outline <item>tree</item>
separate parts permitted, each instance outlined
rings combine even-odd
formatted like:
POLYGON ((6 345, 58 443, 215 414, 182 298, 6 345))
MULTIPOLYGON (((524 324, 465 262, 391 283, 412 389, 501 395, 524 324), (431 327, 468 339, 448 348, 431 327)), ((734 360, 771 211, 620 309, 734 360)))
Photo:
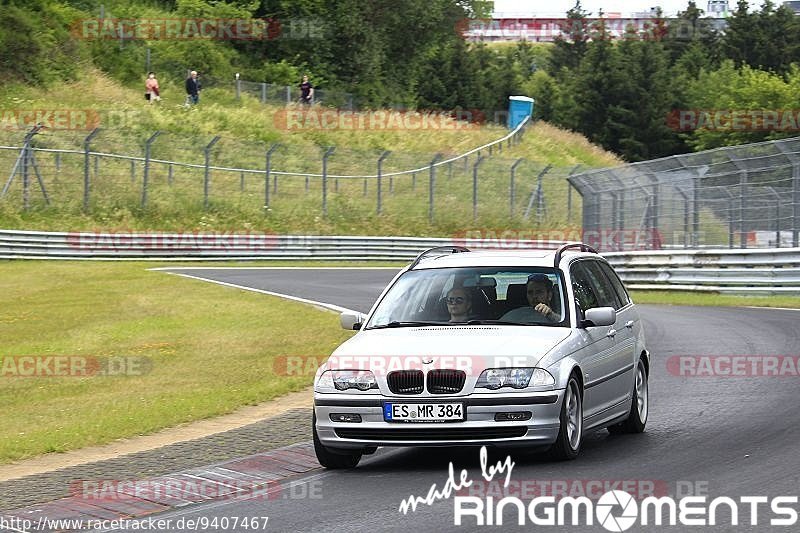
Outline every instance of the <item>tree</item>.
POLYGON ((590 13, 583 10, 580 0, 576 0, 576 5, 567 12, 567 27, 562 30, 566 32, 567 38, 560 35, 556 36, 550 60, 550 72, 558 72, 564 69, 576 69, 585 55, 588 47, 589 36, 588 31, 587 18, 590 13))

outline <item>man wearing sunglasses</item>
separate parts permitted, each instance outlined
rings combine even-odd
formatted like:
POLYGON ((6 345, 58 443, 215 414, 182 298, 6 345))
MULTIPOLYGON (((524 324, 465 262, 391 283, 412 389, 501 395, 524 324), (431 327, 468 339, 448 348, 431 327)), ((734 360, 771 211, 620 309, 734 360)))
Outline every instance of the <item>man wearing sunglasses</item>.
POLYGON ((528 277, 526 285, 526 295, 529 306, 517 308, 506 313, 500 320, 507 321, 524 323, 529 322, 542 322, 542 319, 547 322, 559 322, 561 318, 558 313, 555 313, 550 306, 553 294, 553 284, 546 274, 533 274, 528 277))
POLYGON ((465 322, 469 320, 469 316, 472 308, 470 294, 463 288, 453 288, 448 292, 446 300, 447 308, 451 316, 451 322, 465 322))

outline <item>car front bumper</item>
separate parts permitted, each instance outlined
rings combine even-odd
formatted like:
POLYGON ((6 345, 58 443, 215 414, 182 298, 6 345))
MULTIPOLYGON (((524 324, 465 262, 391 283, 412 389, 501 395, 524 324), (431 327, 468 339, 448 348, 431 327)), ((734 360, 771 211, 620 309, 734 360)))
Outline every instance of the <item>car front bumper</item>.
POLYGON ((492 445, 538 447, 548 446, 556 440, 559 429, 559 417, 564 395, 564 389, 530 394, 471 394, 466 396, 398 397, 315 393, 316 428, 319 440, 325 446, 333 448, 360 449, 378 446, 467 446, 492 445), (462 422, 413 423, 405 422, 385 422, 383 415, 383 403, 465 403, 466 420, 462 422), (531 418, 524 421, 495 421, 497 413, 522 412, 531 412, 531 418), (333 422, 330 414, 359 414, 362 422, 333 422))

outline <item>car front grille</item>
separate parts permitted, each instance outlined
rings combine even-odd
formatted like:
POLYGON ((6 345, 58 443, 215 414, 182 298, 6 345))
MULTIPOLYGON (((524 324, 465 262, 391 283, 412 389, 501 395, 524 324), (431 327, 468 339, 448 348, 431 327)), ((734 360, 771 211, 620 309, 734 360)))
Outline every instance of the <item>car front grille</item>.
POLYGON ((338 437, 343 438, 370 441, 386 442, 393 441, 455 441, 500 439, 522 437, 527 433, 527 428, 523 426, 480 428, 444 428, 437 424, 437 427, 432 427, 413 429, 393 429, 336 428, 335 432, 338 437))
POLYGON ((466 378, 466 374, 463 370, 436 369, 430 371, 427 375, 427 384, 428 392, 435 394, 453 394, 461 391, 465 383, 466 378))
POLYGON ((390 391, 396 394, 419 394, 423 391, 424 385, 424 376, 422 370, 402 370, 390 372, 387 377, 387 380, 390 391))

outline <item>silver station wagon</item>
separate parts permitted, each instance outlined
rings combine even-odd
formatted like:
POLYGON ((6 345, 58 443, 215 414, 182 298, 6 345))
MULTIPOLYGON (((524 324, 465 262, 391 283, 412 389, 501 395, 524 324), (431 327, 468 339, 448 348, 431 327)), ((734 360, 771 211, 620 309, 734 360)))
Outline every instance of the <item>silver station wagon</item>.
POLYGON ((650 362, 641 321, 625 287, 609 264, 589 246, 573 242, 554 250, 472 251, 458 246, 427 250, 393 279, 368 314, 343 313, 342 327, 359 331, 341 345, 318 371, 314 383, 313 439, 318 460, 327 468, 351 468, 379 446, 521 446, 548 451, 554 459, 574 459, 580 452, 584 432, 607 427, 611 432, 636 433, 644 431, 648 413, 648 377, 650 362))

